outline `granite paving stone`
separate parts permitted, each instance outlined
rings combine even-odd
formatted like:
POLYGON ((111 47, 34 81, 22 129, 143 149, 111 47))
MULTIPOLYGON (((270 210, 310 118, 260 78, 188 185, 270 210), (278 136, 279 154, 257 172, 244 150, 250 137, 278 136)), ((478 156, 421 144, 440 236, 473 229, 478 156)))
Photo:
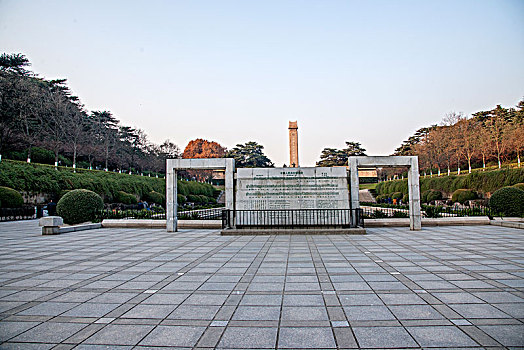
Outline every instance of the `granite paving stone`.
POLYGON ((153 329, 153 326, 145 325, 123 325, 109 324, 90 337, 84 342, 87 344, 112 345, 135 345, 153 329))
POLYGON ((344 310, 347 316, 348 320, 353 321, 367 321, 390 320, 395 320, 395 316, 391 313, 387 307, 383 306, 345 306, 344 310))
POLYGON ((101 317, 107 314, 119 306, 121 304, 113 304, 91 303, 85 303, 71 309, 66 312, 62 314, 62 316, 83 317, 101 317))
POLYGON ((409 332, 422 347, 449 347, 453 348, 460 347, 465 347, 478 346, 478 344, 466 334, 457 327, 453 326, 434 326, 430 327, 423 326, 419 327, 409 327, 407 328, 409 332))
POLYGON ((27 331, 27 330, 36 326, 40 323, 38 322, 20 322, 2 321, 0 324, 0 342, 6 341, 13 337, 18 335, 23 332, 27 331))
POLYGON ((503 345, 506 346, 523 347, 524 343, 524 325, 520 324, 518 325, 492 325, 480 326, 479 328, 485 332, 496 340, 503 345))
POLYGON ((401 320, 430 319, 443 319, 444 317, 439 312, 429 305, 404 305, 400 306, 390 306, 389 308, 397 318, 401 320))
POLYGON ((337 348, 331 327, 282 327, 279 332, 278 347, 284 349, 320 349, 337 348))
POLYGON ((48 302, 44 302, 25 310, 18 313, 20 315, 28 315, 53 316, 57 316, 79 305, 78 303, 70 303, 48 302))
POLYGON ((279 320, 280 316, 280 307, 274 306, 239 306, 236 310, 233 315, 233 320, 254 320, 252 321, 261 320, 279 320))
POLYGON ((155 319, 157 318, 162 319, 168 316, 176 307, 176 305, 162 305, 144 304, 140 304, 135 306, 121 316, 123 318, 134 318, 155 319))
POLYGON ((295 307, 288 307, 284 306, 282 309, 282 320, 299 321, 307 321, 328 320, 329 318, 325 307, 313 307, 309 306, 295 307))
POLYGON ((13 342, 27 342, 58 343, 66 339, 83 328, 87 326, 87 324, 79 323, 68 323, 46 322, 28 330, 12 339, 13 342))
POLYGON ((417 344, 407 331, 402 327, 354 327, 353 330, 359 345, 363 348, 404 348, 417 347, 417 344))
POLYGON ((157 326, 154 330, 145 337, 140 343, 140 345, 159 346, 182 347, 191 347, 195 346, 198 340, 205 330, 205 327, 177 326, 157 326))
POLYGON ((253 349, 274 348, 277 340, 277 328, 267 327, 227 327, 218 345, 218 348, 237 349, 253 349))

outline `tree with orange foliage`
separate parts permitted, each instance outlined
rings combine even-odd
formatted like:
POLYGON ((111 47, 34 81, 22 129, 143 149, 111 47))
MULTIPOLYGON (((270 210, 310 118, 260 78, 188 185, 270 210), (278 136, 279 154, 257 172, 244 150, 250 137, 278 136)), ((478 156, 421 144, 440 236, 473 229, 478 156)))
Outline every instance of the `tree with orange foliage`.
POLYGON ((202 139, 196 139, 189 142, 187 146, 186 146, 182 155, 182 158, 220 158, 224 157, 226 152, 226 148, 220 145, 219 143, 202 139))

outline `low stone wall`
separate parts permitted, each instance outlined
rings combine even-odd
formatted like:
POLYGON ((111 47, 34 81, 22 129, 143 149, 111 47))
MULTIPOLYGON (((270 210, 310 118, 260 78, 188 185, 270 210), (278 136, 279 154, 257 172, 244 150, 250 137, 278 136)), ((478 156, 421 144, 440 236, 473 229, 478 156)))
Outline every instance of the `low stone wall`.
POLYGON ((492 225, 511 228, 524 229, 524 218, 502 218, 504 219, 498 218, 494 218, 494 220, 491 220, 490 223, 492 225))
POLYGON ((352 234, 366 234, 366 229, 359 227, 355 228, 336 229, 328 228, 299 229, 227 229, 221 231, 221 235, 329 235, 352 234))
MULTIPOLYGON (((490 225, 490 219, 486 216, 482 217, 459 217, 437 218, 422 218, 422 226, 455 226, 478 225, 490 225)), ((364 227, 409 227, 409 218, 390 218, 388 219, 364 219, 364 227)))
POLYGON ((58 216, 50 216, 48 217, 44 217, 39 219, 39 224, 42 228, 42 235, 55 235, 63 233, 81 231, 101 228, 102 227, 101 223, 87 223, 69 226, 63 226, 63 219, 58 216))
MULTIPOLYGON (((166 229, 166 220, 155 220, 133 219, 107 219, 102 221, 102 227, 107 228, 151 228, 166 229)), ((221 220, 178 220, 178 229, 210 229, 221 228, 221 220)))

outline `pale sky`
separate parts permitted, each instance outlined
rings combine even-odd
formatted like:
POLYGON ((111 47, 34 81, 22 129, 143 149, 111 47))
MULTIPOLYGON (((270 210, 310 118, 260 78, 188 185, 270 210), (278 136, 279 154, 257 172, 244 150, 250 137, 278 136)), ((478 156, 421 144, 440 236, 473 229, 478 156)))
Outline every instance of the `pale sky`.
POLYGON ((388 155, 418 128, 440 122, 445 113, 455 111, 468 114, 502 105, 513 106, 524 97, 524 1, 458 1, 398 1, 300 0, 120 1, 58 1, 0 0, 0 52, 25 54, 33 64, 32 69, 46 79, 67 78, 72 89, 89 110, 109 110, 125 125, 142 128, 156 144, 169 138, 183 149, 191 139, 200 138, 216 141, 229 148, 252 140, 262 144, 268 157, 278 166, 289 162, 287 121, 298 120, 300 166, 313 166, 324 147, 343 148, 345 140, 361 142, 369 155, 388 155))

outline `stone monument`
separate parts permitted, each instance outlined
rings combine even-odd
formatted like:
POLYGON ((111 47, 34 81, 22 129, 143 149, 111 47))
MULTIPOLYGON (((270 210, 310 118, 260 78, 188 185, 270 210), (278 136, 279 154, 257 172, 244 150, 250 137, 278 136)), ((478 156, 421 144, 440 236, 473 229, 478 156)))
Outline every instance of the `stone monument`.
POLYGON ((298 128, 297 121, 293 122, 289 121, 289 134, 290 156, 290 162, 289 166, 292 167, 299 167, 298 150, 298 128))
POLYGON ((286 226, 293 225, 293 221, 302 225, 323 225, 336 222, 340 223, 349 213, 338 209, 350 209, 347 175, 346 168, 315 167, 315 168, 247 168, 237 169, 237 178, 235 202, 235 207, 237 211, 236 225, 248 225, 267 224, 268 220, 273 224, 286 226))
POLYGON ((346 168, 316 167, 309 168, 237 168, 237 180, 235 205, 237 210, 298 209, 349 209, 349 198, 346 168))

